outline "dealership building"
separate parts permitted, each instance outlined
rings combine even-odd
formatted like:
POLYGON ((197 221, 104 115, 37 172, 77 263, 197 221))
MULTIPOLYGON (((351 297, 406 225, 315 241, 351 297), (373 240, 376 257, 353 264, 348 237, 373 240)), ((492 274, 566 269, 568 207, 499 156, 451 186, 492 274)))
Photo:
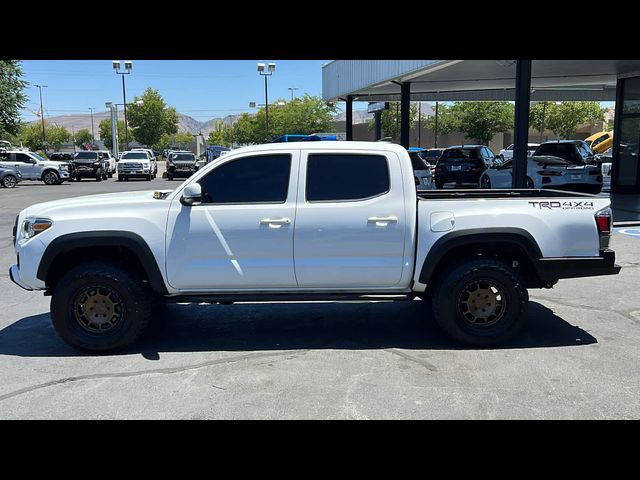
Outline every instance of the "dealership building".
POLYGON ((615 101, 614 138, 611 180, 611 193, 616 194, 631 194, 636 200, 640 191, 640 60, 337 60, 323 66, 323 98, 327 101, 342 101, 346 103, 346 137, 353 140, 353 102, 400 102, 400 144, 409 148, 410 116, 410 101, 515 101, 513 187, 524 187, 526 179, 526 150, 529 128, 529 107, 531 101, 615 101))

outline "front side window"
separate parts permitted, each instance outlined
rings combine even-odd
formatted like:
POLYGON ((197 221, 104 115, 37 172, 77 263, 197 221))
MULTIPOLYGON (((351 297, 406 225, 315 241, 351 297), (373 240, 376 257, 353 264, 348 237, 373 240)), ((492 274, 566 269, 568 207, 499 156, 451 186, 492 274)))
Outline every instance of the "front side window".
POLYGON ((203 203, 218 204, 257 203, 284 203, 287 198, 291 165, 291 154, 274 154, 245 157, 230 161, 216 168, 199 181, 203 191, 203 203))
POLYGON ((35 160, 30 157, 30 156, 23 153, 16 153, 15 156, 15 161, 30 164, 32 164, 36 163, 35 160))
POLYGON ((325 201, 345 201, 362 200, 383 194, 389 191, 390 187, 389 169, 386 157, 381 155, 337 154, 327 153, 329 154, 310 154, 307 163, 306 190, 306 200, 310 202, 325 201))

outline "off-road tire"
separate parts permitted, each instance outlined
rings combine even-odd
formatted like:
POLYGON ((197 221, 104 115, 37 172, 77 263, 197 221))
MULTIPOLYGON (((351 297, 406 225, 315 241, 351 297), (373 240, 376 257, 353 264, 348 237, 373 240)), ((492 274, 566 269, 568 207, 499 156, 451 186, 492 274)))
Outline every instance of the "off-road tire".
POLYGON ((121 350, 134 343, 147 329, 151 320, 154 295, 149 286, 137 275, 122 265, 96 261, 91 261, 72 268, 60 278, 54 287, 50 307, 53 326, 61 337, 74 348, 89 352, 104 352, 121 350), (88 291, 94 288, 114 292, 111 296, 118 298, 119 316, 113 315, 114 325, 103 331, 90 331, 82 321, 82 308, 78 307, 78 303, 88 291))
POLYGON ((434 289, 432 299, 432 306, 435 319, 444 332, 456 341, 465 345, 487 347, 505 343, 514 338, 526 323, 528 312, 528 293, 517 272, 506 263, 494 258, 478 257, 464 260, 450 266, 433 281, 434 289), (474 282, 487 283, 497 289, 504 297, 501 317, 494 323, 485 325, 475 323, 464 315, 473 316, 469 310, 464 311, 469 305, 472 296, 468 294, 468 287, 473 288, 474 282))

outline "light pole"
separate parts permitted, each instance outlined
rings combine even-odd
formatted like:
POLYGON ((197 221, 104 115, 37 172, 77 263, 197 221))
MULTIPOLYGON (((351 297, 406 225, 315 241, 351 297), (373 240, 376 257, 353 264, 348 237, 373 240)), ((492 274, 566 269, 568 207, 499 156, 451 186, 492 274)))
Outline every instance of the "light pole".
POLYGON ((418 146, 420 149, 421 145, 421 102, 422 101, 418 102, 418 146))
POLYGON ((40 106, 41 113, 42 135, 42 139, 43 147, 45 155, 47 154, 46 147, 46 142, 45 127, 44 120, 43 107, 42 92, 42 88, 47 88, 47 86, 45 85, 33 85, 39 88, 40 106))
POLYGON ((115 61, 111 62, 116 73, 122 76, 123 101, 124 109, 125 138, 125 149, 128 148, 128 130, 126 100, 125 77, 123 76, 130 74, 132 69, 132 61, 125 61, 124 63, 126 72, 120 72, 121 61, 115 61))
POLYGON ((94 123, 93 110, 95 110, 95 107, 89 107, 89 109, 91 113, 91 117, 92 135, 92 147, 95 147, 95 138, 94 123))
POLYGON ((75 128, 73 124, 72 126, 72 145, 73 143, 74 155, 76 152, 75 135, 75 128))
POLYGON ((293 102, 295 98, 294 91, 300 89, 296 87, 288 87, 288 91, 289 89, 291 93, 291 101, 293 102))
POLYGON ((267 68, 267 72, 265 72, 265 63, 257 63, 257 70, 259 75, 264 76, 265 88, 265 113, 266 135, 266 141, 269 137, 269 127, 268 110, 269 106, 268 101, 268 85, 267 80, 269 76, 273 75, 276 67, 276 63, 268 63, 267 68))
POLYGON ((436 101, 435 116, 435 122, 434 141, 434 148, 437 148, 438 146, 437 142, 438 138, 438 109, 439 103, 440 102, 436 101))
POLYGON ((117 104, 110 102, 106 102, 105 105, 110 111, 111 116, 112 136, 112 152, 116 160, 119 156, 119 143, 117 125, 117 104))

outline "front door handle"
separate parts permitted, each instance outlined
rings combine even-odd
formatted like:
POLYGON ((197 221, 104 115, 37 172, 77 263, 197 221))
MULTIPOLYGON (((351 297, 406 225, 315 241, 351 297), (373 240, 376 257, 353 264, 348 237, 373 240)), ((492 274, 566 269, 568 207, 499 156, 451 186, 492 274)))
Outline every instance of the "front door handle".
POLYGON ((263 225, 269 225, 269 227, 276 228, 280 228, 280 226, 285 225, 289 225, 292 221, 288 218, 265 218, 260 220, 260 224, 263 225))
POLYGON ((389 216, 385 217, 369 217, 368 220, 369 223, 376 223, 377 226, 384 226, 390 223, 397 223, 398 219, 397 217, 393 216, 389 216))

